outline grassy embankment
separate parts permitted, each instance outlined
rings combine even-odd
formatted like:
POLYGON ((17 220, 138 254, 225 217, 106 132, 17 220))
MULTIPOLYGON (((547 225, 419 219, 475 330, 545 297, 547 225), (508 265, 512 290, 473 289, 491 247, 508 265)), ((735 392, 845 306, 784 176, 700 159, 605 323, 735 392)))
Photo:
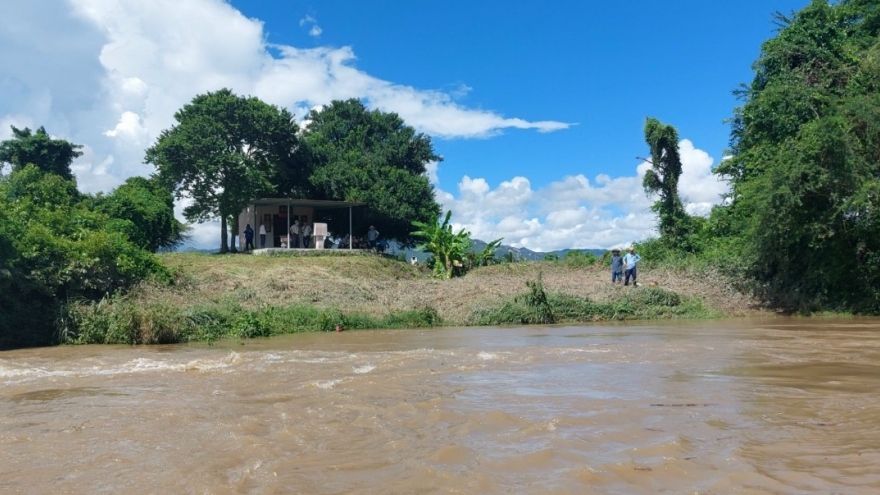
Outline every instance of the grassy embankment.
POLYGON ((611 286, 607 269, 598 265, 585 267, 572 266, 563 261, 502 264, 475 269, 462 277, 444 281, 431 278, 427 268, 410 266, 404 262, 376 256, 287 256, 213 255, 175 252, 159 256, 175 275, 176 282, 169 287, 146 282, 126 295, 91 305, 71 307, 68 341, 86 343, 165 343, 253 337, 305 331, 332 331, 338 323, 347 330, 373 328, 412 328, 445 325, 497 325, 531 323, 555 323, 668 318, 705 318, 755 313, 755 304, 719 278, 694 271, 645 268, 640 274, 641 287, 611 286))

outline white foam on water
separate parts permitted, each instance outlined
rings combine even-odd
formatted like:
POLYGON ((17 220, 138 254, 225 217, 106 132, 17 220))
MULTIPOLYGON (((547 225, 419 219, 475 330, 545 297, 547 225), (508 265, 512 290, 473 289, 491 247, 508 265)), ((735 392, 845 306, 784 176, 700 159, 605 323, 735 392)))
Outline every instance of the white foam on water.
POLYGON ((372 364, 367 364, 362 366, 353 368, 353 372, 357 374, 364 374, 368 373, 372 371, 376 368, 376 366, 372 364))
POLYGON ((393 355, 402 355, 408 357, 419 357, 442 356, 456 356, 456 350, 438 350, 431 348, 418 348, 418 349, 390 351, 386 354, 393 355))
POLYGON ((43 368, 5 367, 0 367, 0 378, 22 378, 24 379, 31 378, 70 376, 74 374, 74 372, 67 370, 47 370, 43 368))
POLYGON ((144 357, 136 358, 121 364, 109 367, 97 365, 70 369, 48 369, 44 367, 8 366, 0 365, 0 378, 8 384, 43 378, 66 377, 111 376, 130 374, 165 372, 171 371, 176 372, 226 370, 231 369, 245 361, 239 353, 233 351, 221 357, 199 358, 181 362, 144 357))
POLYGON ((498 355, 497 354, 484 351, 481 351, 478 355, 479 358, 483 360, 491 360, 498 359, 498 355))
POLYGON ((144 358, 137 358, 124 364, 118 368, 112 368, 98 372, 107 375, 153 372, 172 371, 182 372, 189 371, 200 371, 221 370, 230 368, 236 365, 240 364, 244 361, 241 355, 233 351, 219 359, 215 358, 199 358, 183 362, 177 362, 144 358))
POLYGON ((285 355, 275 352, 268 352, 261 355, 261 360, 269 362, 280 362, 285 360, 285 355))
POLYGON ((323 389, 329 389, 333 388, 343 380, 339 379, 335 379, 333 380, 322 380, 314 381, 313 384, 317 387, 323 389))
POLYGON ((563 355, 573 353, 607 353, 612 351, 612 349, 605 347, 599 347, 583 348, 580 347, 576 348, 562 348, 546 351, 559 355, 563 355))

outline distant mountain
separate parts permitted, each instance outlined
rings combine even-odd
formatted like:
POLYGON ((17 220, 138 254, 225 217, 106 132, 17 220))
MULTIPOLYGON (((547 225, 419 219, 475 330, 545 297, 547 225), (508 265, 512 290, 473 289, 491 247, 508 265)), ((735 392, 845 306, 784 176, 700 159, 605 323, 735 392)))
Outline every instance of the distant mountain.
MULTIPOLYGON (((530 250, 526 248, 517 248, 501 244, 496 255, 500 257, 509 252, 514 253, 515 257, 522 260, 543 260, 546 255, 551 254, 555 254, 560 258, 564 258, 569 251, 575 251, 588 252, 600 258, 608 250, 595 248, 593 249, 566 249, 547 252, 539 252, 530 250)), ((473 239, 471 241, 475 251, 481 251, 488 244, 481 240, 473 239)))
MULTIPOLYGON (((546 255, 550 254, 554 254, 563 259, 569 251, 577 251, 588 252, 600 258, 608 250, 602 249, 566 249, 547 252, 538 252, 530 250, 526 248, 518 248, 502 244, 498 249, 496 256, 500 257, 504 256, 509 252, 513 253, 517 260, 537 261, 543 260, 546 255)), ((392 242, 389 247, 389 253, 394 254, 404 254, 407 260, 416 255, 418 262, 424 262, 430 255, 422 251, 401 248, 396 243, 392 242)), ((484 241, 477 239, 471 239, 473 251, 480 252, 489 244, 484 241)))
MULTIPOLYGON (((543 260, 546 255, 551 254, 557 255, 560 259, 564 258, 569 251, 578 251, 591 253, 597 257, 603 256, 608 250, 595 248, 593 249, 565 249, 548 252, 539 252, 530 250, 526 248, 518 248, 502 244, 498 249, 496 257, 504 257, 507 253, 512 252, 516 260, 537 261, 543 260)), ((423 262, 431 255, 420 250, 402 248, 393 241, 390 241, 387 253, 395 255, 403 254, 408 261, 414 255, 419 262, 423 262)), ((219 252, 217 248, 209 249, 202 249, 191 246, 181 246, 174 250, 178 252, 194 252, 214 254, 219 252)), ((481 251, 487 246, 487 242, 477 239, 471 239, 473 251, 477 252, 481 251)))
POLYGON ((180 246, 172 251, 181 252, 193 252, 214 254, 219 252, 219 249, 215 248, 211 249, 198 248, 191 246, 180 246))

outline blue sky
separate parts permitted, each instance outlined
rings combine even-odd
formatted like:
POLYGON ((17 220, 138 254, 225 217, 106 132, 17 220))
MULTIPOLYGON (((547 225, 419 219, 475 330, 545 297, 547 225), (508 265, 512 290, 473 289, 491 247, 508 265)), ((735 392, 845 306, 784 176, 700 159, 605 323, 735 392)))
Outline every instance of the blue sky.
MULTIPOLYGON (((336 1, 328 2, 245 0, 155 0, 147 3, 106 0, 47 0, 36 6, 27 0, 12 0, 0 6, 0 139, 9 137, 9 125, 46 126, 50 133, 85 145, 86 153, 73 167, 83 190, 110 190, 127 177, 152 172, 142 163, 143 151, 172 120, 173 112, 198 93, 226 87, 288 107, 300 115, 333 99, 358 97, 374 108, 398 112, 410 124, 431 136, 443 162, 430 168, 440 203, 454 212, 454 221, 482 239, 505 237, 505 243, 540 250, 618 246, 653 235, 654 221, 640 183, 647 165, 634 158, 648 153, 641 131, 645 117, 652 116, 678 127, 685 167, 681 190, 692 213, 705 214, 727 188, 710 173, 727 146, 729 129, 724 122, 736 104, 730 90, 749 79, 762 42, 773 35, 772 11, 790 12, 806 6, 808 0, 691 0, 611 2, 336 1)), ((217 246, 218 226, 211 223, 194 226, 194 246, 217 246)))

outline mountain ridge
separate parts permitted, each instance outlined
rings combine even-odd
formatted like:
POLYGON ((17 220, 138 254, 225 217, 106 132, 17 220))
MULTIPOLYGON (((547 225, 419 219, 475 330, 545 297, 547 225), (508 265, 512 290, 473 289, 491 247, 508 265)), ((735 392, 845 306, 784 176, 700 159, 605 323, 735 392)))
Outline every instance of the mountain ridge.
MULTIPOLYGON (((583 248, 585 249, 570 248, 545 252, 533 251, 527 248, 518 248, 502 244, 498 249, 497 256, 503 256, 510 252, 514 253, 516 258, 522 260, 543 260, 546 255, 556 255, 560 258, 564 258, 569 251, 577 251, 590 253, 597 257, 604 255, 607 250, 598 248, 583 248)), ((487 244, 486 242, 478 239, 471 239, 472 247, 474 251, 481 251, 487 244)))
MULTIPOLYGON (((533 251, 527 248, 518 248, 511 246, 502 244, 497 251, 496 256, 502 257, 512 252, 516 260, 536 261, 543 260, 546 255, 555 255, 562 259, 571 251, 577 251, 590 253, 598 257, 603 256, 607 250, 598 248, 589 248, 581 249, 571 248, 545 252, 533 251)), ((406 259, 415 256, 421 263, 431 255, 426 252, 410 248, 402 248, 391 240, 389 248, 389 253, 394 254, 405 254, 406 259)), ((197 248, 193 246, 182 246, 174 251, 182 252, 217 253, 218 249, 197 248)), ((476 252, 482 251, 486 247, 488 243, 479 239, 471 239, 472 250, 476 252)))

